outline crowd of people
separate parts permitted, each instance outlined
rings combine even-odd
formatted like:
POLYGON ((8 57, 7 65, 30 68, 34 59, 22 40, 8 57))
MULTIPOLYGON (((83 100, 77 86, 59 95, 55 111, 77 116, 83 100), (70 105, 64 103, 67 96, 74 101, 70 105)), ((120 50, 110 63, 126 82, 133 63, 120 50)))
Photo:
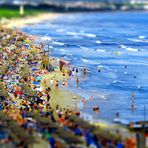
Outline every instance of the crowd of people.
MULTIPOLYGON (((59 89, 59 81, 56 76, 50 79, 51 86, 47 86, 46 79, 42 79, 43 75, 48 74, 54 72, 56 66, 57 66, 64 77, 62 81, 63 88, 68 85, 68 80, 66 77, 66 75, 73 77, 79 73, 79 69, 71 68, 69 62, 66 72, 65 69, 65 63, 64 58, 60 60, 58 65, 52 65, 52 57, 50 60, 44 51, 44 44, 40 45, 35 45, 33 42, 35 37, 25 34, 18 30, 13 30, 1 28, 0 33, 0 79, 1 80, 0 85, 1 90, 0 93, 0 108, 3 118, 0 117, 0 143, 6 144, 11 143, 14 147, 18 147, 23 148, 28 147, 30 143, 27 141, 26 143, 27 135, 24 139, 23 133, 18 133, 13 131, 10 124, 9 124, 3 119, 12 120, 17 123, 18 126, 34 139, 38 139, 35 137, 39 137, 49 142, 49 146, 52 148, 56 148, 69 147, 74 148, 80 145, 82 145, 78 147, 94 147, 98 148, 105 147, 114 147, 121 148, 125 147, 130 148, 134 148, 136 142, 132 139, 124 139, 118 131, 115 136, 111 136, 112 132, 105 135, 101 134, 101 129, 96 126, 92 125, 80 118, 80 114, 79 110, 75 110, 67 106, 65 108, 61 108, 58 104, 58 101, 55 108, 51 106, 51 91, 52 87, 59 89), (42 87, 42 83, 48 87, 42 87)), ((92 109, 96 112, 100 111, 99 107, 96 106, 92 109)), ((78 87, 80 78, 76 77, 77 88, 78 87)), ((86 75, 87 71, 85 66, 83 69, 83 74, 86 75)), ((86 100, 83 98, 84 106, 86 105, 86 100)))

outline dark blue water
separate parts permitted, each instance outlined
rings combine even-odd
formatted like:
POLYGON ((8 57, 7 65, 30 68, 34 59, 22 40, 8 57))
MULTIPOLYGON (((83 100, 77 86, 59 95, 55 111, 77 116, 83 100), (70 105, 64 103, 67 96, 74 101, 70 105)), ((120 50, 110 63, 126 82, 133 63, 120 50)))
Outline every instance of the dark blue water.
POLYGON ((97 104, 100 107, 101 111, 99 118, 108 120, 112 120, 114 117, 116 112, 119 112, 122 119, 135 121, 144 119, 144 105, 145 107, 145 117, 148 121, 148 12, 109 12, 107 13, 86 13, 64 14, 53 20, 30 26, 22 29, 24 31, 37 36, 45 36, 39 42, 49 43, 51 50, 51 56, 56 57, 64 57, 66 61, 70 61, 72 65, 80 67, 80 72, 82 66, 86 66, 89 72, 85 78, 80 75, 80 83, 79 88, 76 88, 75 79, 74 79, 69 82, 70 88, 83 96, 87 97, 92 95, 96 98, 92 101, 88 101, 87 108, 82 110, 90 114, 94 114, 92 107, 97 104), (132 101, 131 96, 133 90, 135 94, 134 105, 134 112, 131 107, 132 101), (141 87, 140 91, 138 91, 138 83, 141 87), (98 66, 100 67, 101 73, 98 72, 98 66), (45 41, 48 37, 49 41, 45 41), (126 64, 127 68, 124 68, 126 64))

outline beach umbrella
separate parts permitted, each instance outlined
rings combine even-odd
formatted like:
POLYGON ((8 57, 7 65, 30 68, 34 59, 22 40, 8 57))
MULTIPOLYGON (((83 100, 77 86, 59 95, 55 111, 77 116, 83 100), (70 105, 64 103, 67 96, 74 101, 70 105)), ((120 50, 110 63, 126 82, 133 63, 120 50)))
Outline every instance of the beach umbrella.
POLYGON ((54 67, 54 69, 58 67, 56 66, 52 66, 53 69, 54 67))
POLYGON ((41 76, 37 76, 36 78, 37 82, 38 80, 42 80, 42 77, 41 76))
POLYGON ((34 85, 37 85, 41 83, 34 81, 36 82, 33 82, 34 85))
POLYGON ((37 69, 39 68, 33 68, 30 70, 35 71, 39 70, 37 69))

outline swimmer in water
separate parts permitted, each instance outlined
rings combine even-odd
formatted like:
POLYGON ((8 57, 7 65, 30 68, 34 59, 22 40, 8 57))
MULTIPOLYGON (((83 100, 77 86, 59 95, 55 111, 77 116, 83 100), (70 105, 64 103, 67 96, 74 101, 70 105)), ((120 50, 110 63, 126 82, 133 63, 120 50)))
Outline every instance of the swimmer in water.
POLYGON ((82 99, 83 104, 83 108, 87 108, 86 107, 87 102, 85 98, 82 99))
POLYGON ((141 87, 140 84, 138 84, 138 88, 139 92, 141 87))
POLYGON ((133 100, 135 96, 133 90, 132 93, 132 98, 133 100))
POLYGON ((86 67, 84 65, 83 70, 83 74, 86 75, 86 67))
POLYGON ((90 96, 89 100, 92 101, 93 100, 93 96, 90 96))
POLYGON ((79 78, 76 79, 77 86, 78 88, 79 82, 79 78))
POLYGON ((96 113, 100 113, 100 108, 98 106, 94 106, 93 109, 94 112, 96 113))
POLYGON ((98 72, 101 72, 101 67, 98 67, 98 72))

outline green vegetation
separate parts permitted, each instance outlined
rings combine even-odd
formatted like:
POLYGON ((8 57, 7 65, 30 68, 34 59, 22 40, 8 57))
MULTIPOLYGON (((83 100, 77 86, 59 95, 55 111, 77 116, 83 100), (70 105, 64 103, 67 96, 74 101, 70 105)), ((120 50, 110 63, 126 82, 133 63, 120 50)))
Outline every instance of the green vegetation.
POLYGON ((42 10, 30 8, 25 8, 24 11, 25 9, 25 13, 22 17, 19 13, 19 5, 18 8, 14 9, 16 8, 4 8, 0 7, 0 19, 4 18, 8 19, 15 18, 19 18, 29 16, 36 15, 42 13, 47 12, 47 10, 42 10))

